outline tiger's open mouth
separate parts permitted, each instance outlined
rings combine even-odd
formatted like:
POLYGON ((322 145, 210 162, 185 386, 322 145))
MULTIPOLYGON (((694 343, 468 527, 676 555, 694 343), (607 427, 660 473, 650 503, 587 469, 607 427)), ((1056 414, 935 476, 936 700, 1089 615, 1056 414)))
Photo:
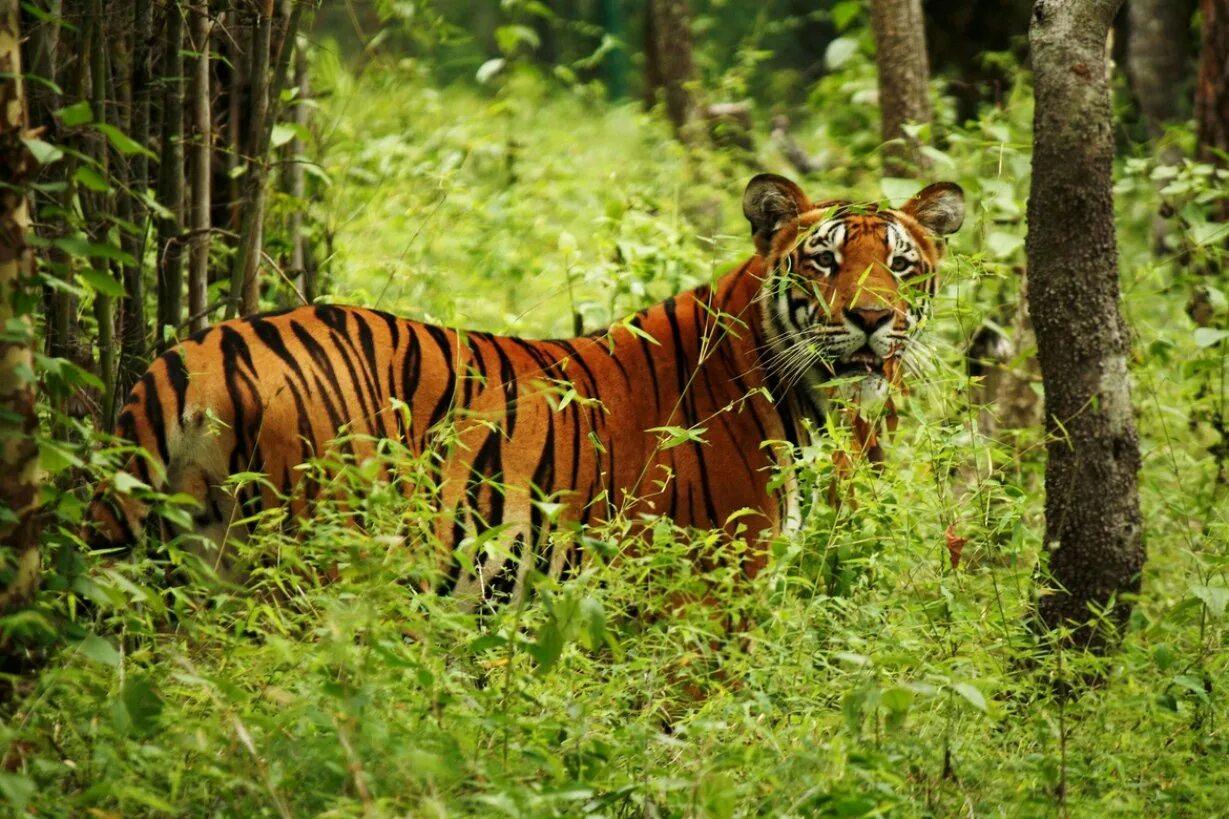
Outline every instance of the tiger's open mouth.
POLYGON ((874 352, 869 346, 863 346, 862 348, 835 362, 831 365, 835 376, 842 377, 884 373, 885 360, 874 352))

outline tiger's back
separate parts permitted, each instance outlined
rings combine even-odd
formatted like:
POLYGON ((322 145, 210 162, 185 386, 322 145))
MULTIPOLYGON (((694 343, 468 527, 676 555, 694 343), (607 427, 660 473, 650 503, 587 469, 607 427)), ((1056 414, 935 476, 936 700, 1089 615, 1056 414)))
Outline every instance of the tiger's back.
MULTIPOLYGON (((757 531, 772 528, 777 500, 766 484, 777 457, 762 442, 787 435, 764 395, 754 365, 755 329, 746 319, 759 281, 750 263, 717 284, 680 295, 600 334, 570 339, 535 341, 439 327, 361 308, 322 305, 219 323, 159 358, 133 390, 120 416, 116 432, 151 454, 132 459, 127 470, 153 487, 188 494, 197 500, 196 531, 218 544, 235 533, 236 502, 269 506, 288 499, 296 513, 319 491, 297 467, 336 448, 359 461, 374 454, 374 441, 391 438, 430 463, 430 492, 437 508, 436 546, 447 553, 469 535, 506 525, 510 542, 541 545, 547 526, 541 501, 563 504, 562 520, 587 524, 623 516, 665 515, 682 525, 719 529, 740 509, 759 510, 741 523, 757 531), (656 428, 694 428, 701 440, 664 448, 656 428), (232 492, 221 485, 236 473, 263 473, 269 484, 232 492), (761 486, 760 494, 748 496, 747 485, 761 486)), ((117 507, 98 506, 96 518, 107 541, 125 542, 138 536, 147 509, 130 497, 117 507)))

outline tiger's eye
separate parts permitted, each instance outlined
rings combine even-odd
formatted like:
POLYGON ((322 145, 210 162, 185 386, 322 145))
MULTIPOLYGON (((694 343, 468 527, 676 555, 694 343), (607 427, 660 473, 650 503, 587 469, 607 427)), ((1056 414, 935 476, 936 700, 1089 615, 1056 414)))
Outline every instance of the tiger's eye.
POLYGON ((835 266, 836 262, 835 254, 831 251, 825 250, 815 256, 815 262, 820 266, 826 268, 830 268, 835 266))
POLYGON ((910 262, 906 257, 900 256, 896 256, 891 260, 890 269, 895 272, 902 272, 910 266, 910 262))

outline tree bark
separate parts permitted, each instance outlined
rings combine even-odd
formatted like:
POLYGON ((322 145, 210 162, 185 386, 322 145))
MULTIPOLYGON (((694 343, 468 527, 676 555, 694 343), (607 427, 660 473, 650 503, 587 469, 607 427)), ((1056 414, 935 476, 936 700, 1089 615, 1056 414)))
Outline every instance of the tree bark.
POLYGON ((1197 155, 1200 161, 1221 165, 1223 161, 1217 153, 1229 150, 1229 84, 1226 80, 1229 75, 1229 7, 1221 0, 1199 0, 1203 25, 1195 104, 1197 155))
POLYGON ((696 104, 692 89, 696 76, 693 54, 693 40, 690 27, 691 15, 687 0, 648 0, 646 7, 646 76, 649 103, 655 102, 658 89, 662 93, 667 115, 673 126, 677 137, 684 142, 692 142, 696 104))
MULTIPOLYGON (((118 378, 118 358, 115 340, 115 300, 112 295, 99 291, 94 293, 93 308, 97 324, 98 374, 103 384, 100 420, 102 428, 111 429, 118 378)), ((90 71, 90 105, 96 119, 114 125, 109 116, 111 107, 107 105, 110 49, 105 28, 106 21, 102 0, 91 0, 87 39, 90 71)), ((113 211, 111 195, 102 192, 87 190, 82 186, 79 196, 87 230, 93 242, 102 245, 108 242, 107 234, 113 211)), ((104 178, 111 178, 108 144, 100 132, 89 135, 89 148, 104 178)), ((100 275, 112 278, 110 260, 93 258, 92 262, 100 275)))
MULTIPOLYGON (((137 232, 123 231, 121 239, 125 250, 135 261, 131 264, 125 264, 123 270, 124 299, 121 320, 122 331, 119 394, 125 396, 147 367, 147 331, 145 309, 144 258, 147 212, 141 198, 147 192, 149 177, 147 155, 139 152, 128 158, 127 191, 121 193, 125 219, 134 225, 137 232)), ((150 41, 152 37, 153 0, 135 0, 133 7, 133 23, 128 98, 130 105, 129 121, 126 131, 137 144, 147 147, 149 140, 150 105, 150 41)))
POLYGON ((207 293, 211 228, 212 125, 210 101, 210 25, 208 5, 204 1, 193 3, 190 13, 192 47, 196 54, 193 73, 191 126, 192 130, 191 181, 189 285, 189 303, 190 331, 194 333, 208 327, 207 293))
MULTIPOLYGON (((35 377, 33 356, 34 330, 29 313, 35 297, 28 291, 33 259, 26 242, 31 223, 24 186, 33 179, 39 167, 20 138, 27 133, 27 115, 22 78, 18 0, 0 0, 0 177, 8 183, 0 188, 0 327, 6 328, 0 338, 0 425, 0 617, 31 600, 39 581, 39 555, 36 520, 41 472, 36 441, 35 377)), ((0 635, 0 666, 7 668, 16 650, 0 635)))
POLYGON ((156 347, 163 348, 166 328, 177 331, 181 325, 183 314, 183 252, 182 233, 185 189, 183 151, 184 89, 183 65, 184 25, 181 11, 177 3, 167 5, 160 74, 164 84, 158 193, 158 200, 171 214, 171 218, 162 218, 158 225, 158 317, 156 347))
POLYGON ((1183 114, 1183 95, 1175 92, 1184 84, 1188 54, 1187 44, 1194 4, 1189 0, 1128 0, 1127 72, 1150 137, 1156 138, 1162 135, 1165 125, 1179 119, 1183 114))
POLYGON ((263 0, 253 33, 251 58, 249 64, 252 78, 251 117, 248 132, 251 138, 246 149, 248 166, 245 176, 241 206, 242 215, 240 237, 231 274, 231 296, 227 316, 252 314, 259 309, 259 266, 263 242, 263 224, 266 207, 266 184, 268 177, 268 158, 272 127, 277 117, 276 105, 285 83, 290 56, 293 52, 303 5, 295 2, 287 12, 275 53, 273 53, 274 0, 263 0))
MULTIPOLYGON (((313 264, 310 260, 310 253, 304 228, 304 211, 307 206, 306 195, 306 175, 304 169, 304 158, 305 144, 301 136, 297 135, 287 146, 287 192, 293 201, 288 230, 291 242, 290 274, 298 279, 304 299, 310 304, 317 295, 313 264)), ((297 90, 293 119, 300 132, 307 128, 310 107, 305 103, 310 94, 309 78, 306 52, 299 48, 295 54, 294 82, 297 90)))
POLYGON ((1140 457, 1131 401, 1128 370, 1129 334, 1118 308, 1119 292, 1112 192, 1113 136, 1105 57, 1106 34, 1121 0, 1037 0, 1029 34, 1035 82, 1034 156, 1028 211, 1029 310, 1034 324, 1044 388, 1047 434, 1045 547, 1049 554, 1047 582, 1037 608, 1037 626, 1070 626, 1076 644, 1100 651, 1112 646, 1131 609, 1121 595, 1138 591, 1145 556, 1137 487, 1140 457))
POLYGON ((929 72, 921 0, 871 0, 871 21, 877 50, 878 82, 882 137, 884 141, 884 174, 890 176, 910 176, 931 166, 929 160, 920 150, 921 142, 905 133, 906 124, 930 125, 933 117, 928 90, 929 72))

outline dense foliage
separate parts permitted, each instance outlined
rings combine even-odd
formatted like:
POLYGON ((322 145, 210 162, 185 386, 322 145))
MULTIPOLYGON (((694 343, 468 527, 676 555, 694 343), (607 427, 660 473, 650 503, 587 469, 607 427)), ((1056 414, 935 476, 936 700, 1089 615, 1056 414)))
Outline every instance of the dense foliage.
MULTIPOLYGON (((64 479, 47 487, 47 595, 28 623, 64 624, 68 638, 0 727, 0 800, 38 815, 529 815, 1042 815, 1216 815, 1229 799, 1225 695, 1227 573, 1223 427, 1228 329, 1192 326, 1184 313, 1192 271, 1219 273, 1222 230, 1204 214, 1224 180, 1207 165, 1163 165, 1126 134, 1116 177, 1125 311, 1135 334, 1133 375, 1144 458, 1141 487, 1150 563, 1121 651, 1101 660, 1042 645, 1027 626, 1040 554, 1043 444, 1039 429, 985 431, 963 356, 982 321, 1007 322, 1019 295, 1032 111, 1027 75, 1014 68, 1018 83, 1001 105, 959 124, 950 99, 940 97, 933 176, 961 183, 973 206, 963 231, 954 238, 928 340, 932 362, 910 378, 911 394, 885 470, 854 476, 855 505, 813 508, 802 536, 777 544, 770 569, 750 584, 729 570, 700 571, 698 557, 727 548, 716 537, 659 526, 637 539, 619 529, 584 532, 592 564, 563 586, 542 581, 535 599, 482 617, 460 613, 452 601, 414 592, 435 558, 410 548, 427 515, 369 462, 338 469, 336 505, 322 506, 293 537, 268 524, 245 548, 261 566, 246 588, 230 587, 175 544, 121 561, 81 553, 75 534, 83 497, 64 479), (1154 252, 1154 218, 1170 212, 1165 250, 1154 252), (724 618, 684 600, 714 595, 724 618)), ((324 45, 312 54, 320 102, 312 221, 327 238, 326 297, 454 325, 533 336, 570 335, 577 320, 589 331, 673 292, 717 277, 753 250, 737 205, 746 177, 764 168, 795 176, 758 122, 752 151, 680 147, 660 118, 630 102, 610 103, 593 87, 513 62, 483 84, 445 83, 422 62, 377 59, 357 77, 324 45)), ((814 195, 899 201, 918 188, 915 180, 880 179, 874 67, 856 36, 811 90, 810 113, 793 134, 824 167, 801 182, 814 195)), ((45 465, 62 476, 109 470, 96 433, 82 425, 45 443, 45 465)), ((799 458, 800 479, 826 487, 843 430, 833 426, 831 439, 799 458)), ((47 380, 84 378, 67 364, 44 360, 47 380)), ((1218 278, 1199 275, 1220 312, 1226 309, 1218 278)), ((415 468, 390 447, 393 475, 415 468)), ((1027 348, 1012 363, 1027 372, 1027 348)))

